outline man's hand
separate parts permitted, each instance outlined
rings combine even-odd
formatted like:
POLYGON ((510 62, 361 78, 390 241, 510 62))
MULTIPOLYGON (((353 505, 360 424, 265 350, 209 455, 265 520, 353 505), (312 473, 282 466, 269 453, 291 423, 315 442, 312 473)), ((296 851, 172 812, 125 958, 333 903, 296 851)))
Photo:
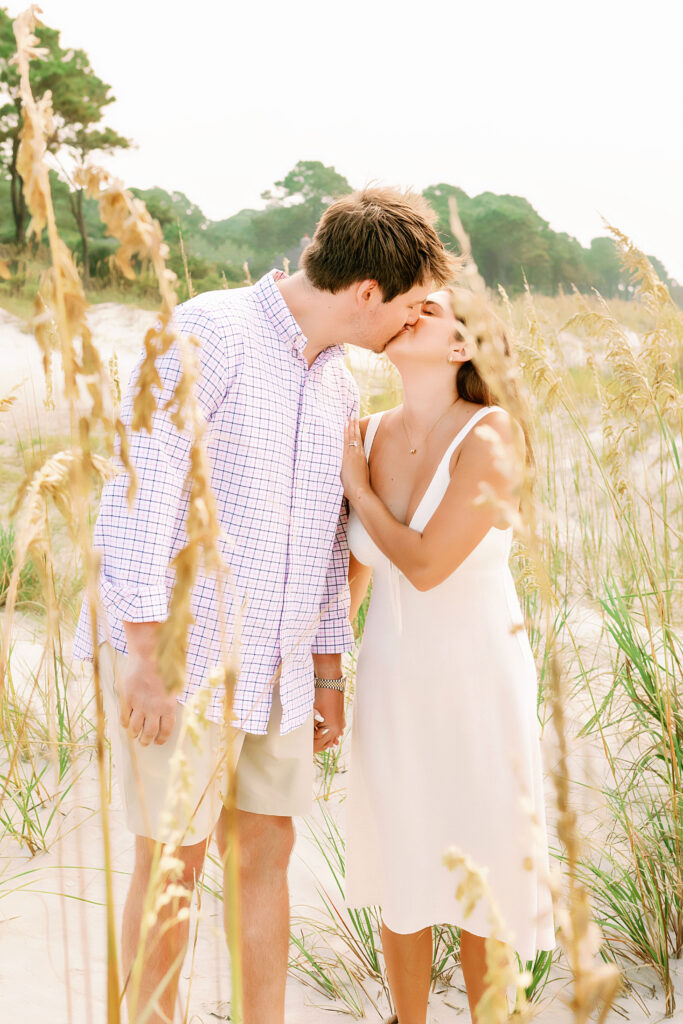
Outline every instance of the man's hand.
POLYGON ((143 747, 153 742, 160 745, 166 742, 174 728, 176 713, 176 697, 168 694, 158 670, 156 661, 157 623, 124 623, 129 654, 129 670, 119 687, 120 724, 132 739, 137 738, 143 747))
POLYGON ((315 689, 314 712, 323 717, 323 721, 315 720, 314 735, 314 754, 338 745, 346 725, 344 706, 344 694, 337 690, 319 687, 315 689))

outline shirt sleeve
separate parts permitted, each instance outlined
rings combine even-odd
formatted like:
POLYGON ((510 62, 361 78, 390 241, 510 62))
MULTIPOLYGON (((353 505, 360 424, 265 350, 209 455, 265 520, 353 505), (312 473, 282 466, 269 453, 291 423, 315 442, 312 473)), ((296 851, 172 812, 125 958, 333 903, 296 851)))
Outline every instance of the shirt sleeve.
POLYGON ((352 650, 354 645, 354 634, 349 620, 350 608, 350 594, 348 583, 349 550, 347 537, 348 525, 348 515, 347 504, 344 499, 337 525, 327 574, 323 591, 318 629, 312 648, 312 654, 339 653, 352 650))
MULTIPOLYGON (((354 646, 354 632, 349 620, 351 599, 348 584, 349 551, 348 540, 348 504, 345 498, 342 503, 334 539, 321 605, 319 626, 312 648, 312 654, 339 653, 352 650, 354 646)), ((345 371, 345 378, 347 389, 347 412, 349 416, 357 416, 359 408, 359 395, 357 386, 349 373, 345 371)))
MULTIPOLYGON (((127 496, 129 474, 124 470, 104 487, 94 534, 94 546, 101 551, 100 592, 103 605, 109 616, 115 620, 136 622, 165 620, 168 613, 166 578, 181 511, 187 502, 186 481, 192 437, 190 430, 179 431, 163 407, 173 393, 182 374, 179 347, 175 344, 155 363, 162 387, 156 390, 158 407, 154 415, 152 433, 131 430, 135 384, 142 362, 141 358, 132 374, 120 413, 128 435, 130 457, 137 474, 137 488, 133 508, 129 511, 127 496)), ((240 357, 240 338, 217 330, 210 315, 198 309, 186 309, 181 306, 176 310, 173 323, 176 333, 196 336, 200 343, 196 353, 201 365, 194 393, 205 417, 208 421, 221 403, 235 377, 240 357)))

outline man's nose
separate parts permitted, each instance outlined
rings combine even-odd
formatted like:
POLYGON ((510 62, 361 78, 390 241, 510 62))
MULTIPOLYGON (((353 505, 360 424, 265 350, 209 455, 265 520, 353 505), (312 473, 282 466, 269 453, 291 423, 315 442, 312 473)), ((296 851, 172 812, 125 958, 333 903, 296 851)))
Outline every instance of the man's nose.
POLYGON ((406 321, 406 326, 414 326, 418 322, 419 318, 419 311, 415 312, 411 312, 409 316, 406 321))

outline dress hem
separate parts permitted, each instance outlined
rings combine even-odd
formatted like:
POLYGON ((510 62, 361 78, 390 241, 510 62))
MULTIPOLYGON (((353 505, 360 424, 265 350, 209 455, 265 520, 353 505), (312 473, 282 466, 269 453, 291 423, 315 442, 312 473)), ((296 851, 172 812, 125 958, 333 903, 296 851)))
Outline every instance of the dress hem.
MULTIPOLYGON (((379 910, 383 923, 393 932, 397 934, 412 934, 428 928, 447 925, 465 930, 472 934, 481 938, 496 937, 490 930, 484 935, 480 929, 474 929, 462 914, 456 919, 450 918, 446 915, 431 915, 429 920, 421 918, 419 923, 415 924, 411 922, 410 927, 394 927, 382 911, 380 904, 369 902, 362 902, 346 903, 347 910, 358 910, 371 906, 379 910)), ((557 946, 553 924, 553 939, 550 945, 543 943, 534 945, 534 951, 530 953, 526 948, 522 951, 517 943, 513 942, 511 946, 523 962, 533 960, 539 952, 552 952, 557 946)))

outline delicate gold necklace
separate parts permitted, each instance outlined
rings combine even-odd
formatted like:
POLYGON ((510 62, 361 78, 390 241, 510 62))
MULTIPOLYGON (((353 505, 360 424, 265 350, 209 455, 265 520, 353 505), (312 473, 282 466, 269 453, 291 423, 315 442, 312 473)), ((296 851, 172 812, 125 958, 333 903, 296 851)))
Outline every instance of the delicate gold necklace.
MULTIPOLYGON (((454 402, 444 411, 432 426, 421 443, 424 446, 432 432, 438 424, 455 405, 460 399, 459 395, 454 402)), ((409 454, 413 455, 417 453, 418 449, 414 447, 407 429, 403 409, 402 408, 401 417, 404 431, 409 444, 409 454)))

